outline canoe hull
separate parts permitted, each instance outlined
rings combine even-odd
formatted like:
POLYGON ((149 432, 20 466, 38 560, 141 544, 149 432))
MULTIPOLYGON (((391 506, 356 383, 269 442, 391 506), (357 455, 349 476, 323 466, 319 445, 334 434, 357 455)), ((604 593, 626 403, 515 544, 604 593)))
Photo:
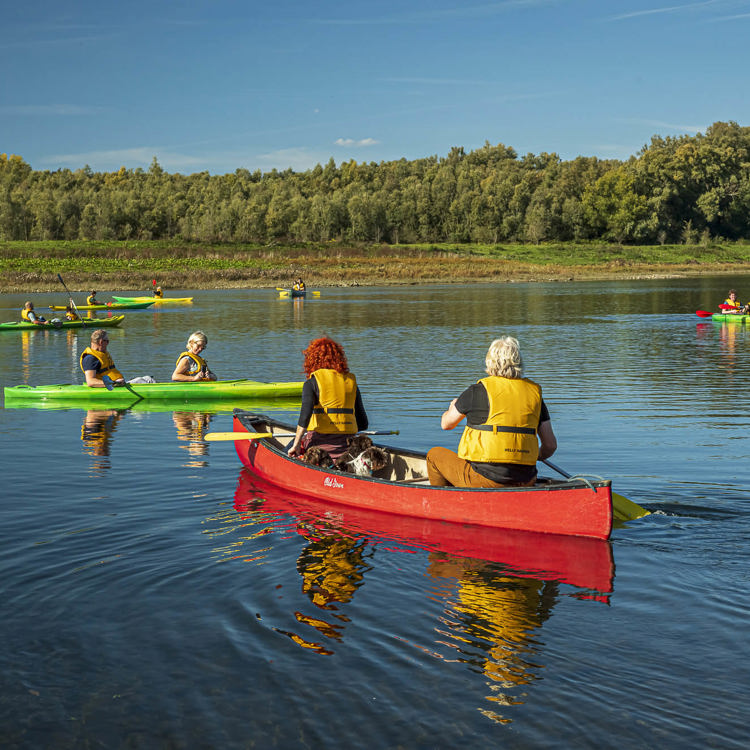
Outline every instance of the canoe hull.
POLYGON ((174 298, 168 298, 148 297, 144 296, 140 297, 123 297, 112 295, 113 298, 116 302, 125 304, 151 302, 149 303, 158 305, 165 304, 187 304, 192 303, 194 297, 174 298))
MULTIPOLYGON (((129 309, 144 309, 150 307, 154 302, 152 299, 151 301, 135 303, 107 303, 91 305, 76 305, 76 309, 90 311, 103 311, 129 309)), ((51 305, 47 308, 53 311, 65 311, 68 306, 56 305, 51 305)))
POLYGON ((124 319, 125 315, 120 315, 107 318, 87 318, 83 320, 67 321, 63 321, 53 324, 35 324, 24 321, 4 323, 0 324, 0 329, 5 331, 14 330, 18 331, 21 330, 54 330, 84 328, 92 330, 103 327, 111 327, 118 326, 124 319))
MULTIPOLYGON (((540 483, 532 487, 485 489, 450 487, 446 488, 373 477, 364 477, 316 467, 288 457, 283 445, 272 439, 236 440, 235 445, 240 461, 255 475, 265 482, 305 497, 343 505, 407 516, 483 526, 608 539, 612 526, 611 482, 604 480, 586 483, 579 480, 540 483)), ((234 431, 266 432, 269 426, 291 432, 295 429, 264 416, 234 410, 234 431)), ((394 457, 403 456, 423 463, 423 454, 388 448, 394 457)))
POLYGON ((278 398, 301 398, 303 382, 273 382, 269 383, 245 380, 232 381, 172 382, 149 384, 131 384, 128 388, 118 387, 110 391, 103 388, 90 388, 84 385, 68 384, 32 386, 24 385, 5 387, 4 392, 6 405, 13 402, 59 402, 71 405, 92 404, 104 406, 129 405, 135 400, 181 402, 186 403, 233 399, 278 398))
MULTIPOLYGON (((263 482, 243 467, 239 476, 234 505, 236 511, 243 514, 260 512, 291 520, 291 526, 307 538, 316 536, 328 538, 338 534, 347 539, 364 538, 371 542, 386 541, 391 551, 399 544, 420 547, 432 553, 437 552, 465 559, 497 562, 514 568, 518 576, 551 579, 605 594, 613 590, 614 563, 611 544, 604 540, 577 536, 552 534, 451 523, 341 506, 332 511, 330 503, 301 497, 263 482)), ((440 560, 433 556, 432 562, 441 566, 449 566, 450 560, 440 560)))

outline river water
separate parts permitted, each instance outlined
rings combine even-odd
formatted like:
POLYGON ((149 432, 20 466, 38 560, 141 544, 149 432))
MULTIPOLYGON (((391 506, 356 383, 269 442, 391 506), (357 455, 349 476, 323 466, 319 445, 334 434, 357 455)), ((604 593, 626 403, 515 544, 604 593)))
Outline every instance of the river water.
MULTIPOLYGON (((750 367, 750 328, 696 318, 696 308, 714 309, 731 284, 750 294, 750 278, 702 277, 696 279, 333 289, 306 300, 279 299, 273 290, 169 291, 173 296, 195 295, 194 305, 129 312, 122 328, 110 329, 110 351, 124 375, 168 378, 189 334, 198 327, 208 333, 208 363, 222 378, 301 380, 301 352, 310 339, 326 333, 342 343, 360 383, 372 428, 400 431, 386 442, 423 449, 435 445, 456 446, 460 431, 441 432, 438 417, 454 395, 483 375, 484 354, 493 337, 508 333, 520 339, 528 376, 542 384, 560 446, 552 461, 568 472, 610 477, 616 491, 654 511, 650 516, 615 529, 610 542, 576 543, 529 536, 462 534, 463 530, 351 515, 255 494, 230 443, 205 443, 204 431, 231 430, 231 403, 221 412, 4 408, 0 413, 1 497, 0 746, 11 748, 344 748, 747 747, 750 496, 749 415, 744 391, 750 367)), ((1 385, 81 382, 77 363, 87 332, 0 333, 1 385)), ((295 402, 246 405, 294 422, 295 402)), ((25 296, 2 295, 0 319, 15 319, 25 296)), ((60 295, 31 295, 37 307, 65 301, 60 295)))

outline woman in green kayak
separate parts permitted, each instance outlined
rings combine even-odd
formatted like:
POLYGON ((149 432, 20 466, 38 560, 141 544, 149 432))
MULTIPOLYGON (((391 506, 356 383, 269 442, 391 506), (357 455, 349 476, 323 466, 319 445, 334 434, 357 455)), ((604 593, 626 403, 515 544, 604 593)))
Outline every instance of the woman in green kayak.
POLYGON ((199 330, 192 333, 187 341, 186 350, 180 354, 177 360, 175 369, 172 375, 172 380, 185 382, 198 381, 216 381, 217 377, 208 367, 207 362, 200 354, 207 346, 207 337, 205 333, 199 330))

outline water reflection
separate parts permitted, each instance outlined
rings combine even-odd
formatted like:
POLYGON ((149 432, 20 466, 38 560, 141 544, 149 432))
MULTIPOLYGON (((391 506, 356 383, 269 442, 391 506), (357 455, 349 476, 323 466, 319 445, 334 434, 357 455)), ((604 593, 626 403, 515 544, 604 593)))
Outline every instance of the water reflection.
POLYGON ((81 438, 85 452, 94 458, 90 471, 90 477, 101 477, 111 468, 110 457, 110 445, 118 423, 125 414, 124 410, 108 409, 110 410, 87 410, 81 430, 81 438))
POLYGON ((187 444, 179 446, 188 452, 190 459, 182 466, 195 468, 207 466, 209 462, 201 459, 208 455, 209 449, 208 444, 204 438, 213 416, 211 413, 194 411, 173 411, 173 421, 176 428, 178 441, 187 444))
POLYGON ((386 541, 388 553, 427 551, 426 574, 449 584, 425 594, 431 599, 444 602, 440 625, 423 633, 435 643, 423 650, 443 660, 464 663, 487 677, 493 707, 480 709, 497 722, 506 722, 498 706, 524 702, 518 687, 537 680, 542 650, 536 635, 558 599, 562 583, 576 586, 573 597, 608 602, 612 590, 614 563, 609 541, 465 526, 367 511, 297 498, 257 482, 244 468, 240 473, 234 504, 237 515, 212 520, 231 525, 231 541, 220 552, 224 555, 258 564, 274 551, 268 534, 293 531, 307 540, 295 566, 302 580, 301 591, 318 612, 294 611, 296 621, 317 631, 313 640, 307 631, 280 631, 303 647, 328 656, 343 639, 349 618, 344 611, 375 566, 375 547, 386 541), (440 655, 439 649, 451 648, 452 655, 440 655))
POLYGON ((556 581, 514 576, 499 572, 494 566, 484 561, 453 557, 440 553, 431 553, 428 573, 434 577, 456 579, 454 596, 447 600, 445 616, 442 620, 440 644, 456 650, 456 660, 481 671, 486 678, 490 692, 486 699, 492 707, 478 706, 484 715, 499 723, 509 723, 510 719, 503 715, 500 707, 523 704, 525 695, 519 688, 540 679, 542 645, 535 633, 548 618, 559 596, 559 586, 556 581))

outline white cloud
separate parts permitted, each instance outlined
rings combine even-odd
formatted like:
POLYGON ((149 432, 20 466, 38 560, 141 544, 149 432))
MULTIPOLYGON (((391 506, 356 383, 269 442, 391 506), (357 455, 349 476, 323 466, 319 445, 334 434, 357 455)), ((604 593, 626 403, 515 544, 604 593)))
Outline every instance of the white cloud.
POLYGON ((346 147, 354 146, 363 147, 376 145, 380 142, 370 137, 358 140, 347 138, 339 138, 334 141, 335 145, 346 147))

